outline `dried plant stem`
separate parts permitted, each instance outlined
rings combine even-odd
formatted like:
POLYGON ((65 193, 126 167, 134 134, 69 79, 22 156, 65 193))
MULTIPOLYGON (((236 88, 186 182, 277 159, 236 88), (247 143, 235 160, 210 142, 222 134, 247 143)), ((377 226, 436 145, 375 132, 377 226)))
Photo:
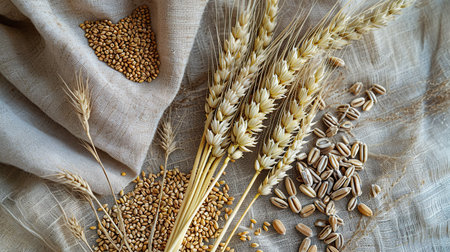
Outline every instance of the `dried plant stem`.
MULTIPOLYGON (((89 204, 95 215, 98 223, 102 232, 104 233, 107 238, 117 251, 120 251, 119 247, 118 247, 109 234, 109 233, 103 225, 96 210, 92 201, 93 200, 89 198, 85 198, 88 200, 89 204)), ((115 226, 120 236, 121 232, 119 228, 116 226, 112 218, 108 215, 109 218, 111 222, 115 226)), ((103 206, 100 206, 105 213, 107 213, 103 206)))
POLYGON ((175 139, 176 134, 174 130, 170 119, 168 118, 162 122, 161 127, 158 131, 158 133, 161 139, 160 145, 165 152, 164 165, 164 171, 160 188, 158 199, 158 205, 157 210, 154 216, 153 223, 150 234, 149 238, 148 249, 149 252, 153 252, 153 239, 159 215, 161 205, 162 197, 164 193, 164 186, 168 168, 167 166, 169 155, 177 149, 175 139))
MULTIPOLYGON (((219 236, 216 238, 213 247, 210 251, 212 252, 216 251, 219 246, 221 241, 226 233, 227 229, 228 229, 232 222, 232 221, 240 208, 242 204, 249 192, 251 188, 251 186, 247 186, 247 187, 243 193, 230 216, 229 216, 227 221, 220 232, 219 236)), ((253 185, 260 173, 260 171, 257 171, 252 178, 249 184, 249 185, 253 185)), ((226 249, 226 246, 222 247, 226 249)))
POLYGON ((68 218, 68 217, 64 209, 60 204, 58 201, 57 203, 61 210, 63 214, 64 219, 66 223, 66 224, 71 232, 76 238, 80 240, 88 247, 91 252, 93 251, 88 242, 84 233, 84 231, 81 225, 80 225, 75 217, 68 218))
POLYGON ((125 226, 123 221, 123 217, 120 209, 117 203, 117 199, 111 184, 105 168, 99 156, 96 148, 91 136, 90 131, 89 121, 91 110, 91 97, 87 78, 85 82, 82 79, 81 70, 76 79, 76 86, 73 90, 69 88, 68 84, 63 80, 66 88, 65 91, 70 101, 76 112, 80 122, 82 125, 87 138, 88 138, 88 142, 84 142, 84 146, 91 154, 95 159, 100 166, 107 181, 110 190, 114 199, 118 212, 119 225, 121 229, 123 235, 122 239, 126 246, 129 251, 132 251, 127 241, 126 237, 125 226))
POLYGON ((237 230, 239 227, 239 226, 248 212, 250 208, 259 197, 260 195, 258 192, 253 198, 249 204, 249 205, 242 214, 235 226, 231 232, 224 245, 222 251, 225 251, 225 249, 228 245, 232 238, 234 234, 237 230))

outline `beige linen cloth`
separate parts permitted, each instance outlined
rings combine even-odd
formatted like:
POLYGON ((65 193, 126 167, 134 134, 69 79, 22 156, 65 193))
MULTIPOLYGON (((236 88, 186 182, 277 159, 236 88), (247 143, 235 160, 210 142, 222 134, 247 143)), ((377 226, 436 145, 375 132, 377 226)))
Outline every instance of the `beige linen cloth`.
MULTIPOLYGON (((106 193, 106 185, 99 169, 85 150, 78 145, 77 137, 84 137, 75 116, 64 99, 58 74, 66 80, 72 80, 75 71, 82 69, 90 77, 94 100, 92 120, 94 140, 101 150, 116 189, 121 188, 136 175, 145 161, 144 170, 156 171, 162 162, 160 148, 151 142, 159 119, 181 86, 172 106, 171 117, 178 129, 179 150, 172 155, 168 168, 178 167, 189 172, 195 155, 204 120, 203 106, 210 65, 212 25, 215 21, 213 2, 204 11, 205 1, 148 1, 161 57, 161 75, 151 84, 132 83, 96 59, 77 25, 82 21, 106 18, 116 22, 144 2, 134 1, 70 1, 58 3, 51 1, 1 1, 0 6, 0 58, 0 109, 0 161, 5 164, 0 169, 0 251, 84 251, 80 242, 73 238, 64 226, 59 205, 70 215, 75 215, 85 228, 95 223, 89 208, 66 189, 23 171, 40 176, 54 172, 61 168, 69 169, 87 178, 97 192, 106 193), (129 175, 124 178, 118 174, 125 170, 129 175)), ((338 214, 347 222, 340 230, 348 242, 345 251, 450 251, 450 170, 449 165, 450 141, 450 83, 450 3, 445 0, 417 2, 388 26, 371 33, 349 47, 336 53, 345 60, 347 67, 338 72, 336 89, 326 101, 332 108, 353 98, 346 90, 353 82, 362 81, 366 87, 378 82, 387 88, 389 94, 379 97, 379 102, 356 123, 351 141, 358 139, 369 144, 370 154, 367 168, 360 172, 363 183, 363 195, 360 200, 371 206, 375 213, 373 218, 361 218, 358 213, 344 211, 346 202, 337 202, 338 214), (370 186, 376 183, 383 188, 381 195, 374 199, 370 197, 370 186)), ((259 223, 277 218, 284 222, 288 230, 284 237, 272 231, 252 239, 264 251, 297 251, 303 237, 293 227, 300 221, 312 227, 315 219, 325 217, 317 214, 305 220, 287 210, 279 210, 270 204, 267 197, 261 197, 251 209, 239 231, 247 230, 249 217, 256 218, 259 223)), ((253 163, 256 152, 229 166, 226 178, 234 197, 238 198, 253 174, 253 163)), ((285 0, 280 15, 280 28, 286 25, 297 11, 298 1, 285 0)), ((306 25, 313 25, 331 8, 335 1, 318 1, 306 25)), ((231 245, 238 251, 249 251, 249 243, 234 241, 231 245)), ((323 251, 325 245, 314 238, 313 242, 323 251)), ((306 198, 299 196, 303 206, 312 202, 306 198)), ((87 231, 88 238, 95 241, 95 233, 87 231)))

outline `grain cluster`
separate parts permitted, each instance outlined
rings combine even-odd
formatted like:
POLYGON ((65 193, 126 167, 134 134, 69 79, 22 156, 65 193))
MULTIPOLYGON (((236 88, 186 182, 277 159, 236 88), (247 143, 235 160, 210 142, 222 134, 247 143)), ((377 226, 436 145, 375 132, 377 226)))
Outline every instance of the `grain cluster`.
MULTIPOLYGON (((304 219, 318 211, 328 218, 316 220, 315 225, 318 229, 317 238, 327 245, 326 250, 335 252, 342 248, 344 243, 343 235, 339 231, 340 226, 344 226, 344 220, 339 217, 335 202, 349 198, 347 204, 347 211, 352 211, 356 209, 363 215, 369 217, 373 216, 373 212, 369 206, 361 202, 359 198, 363 193, 362 188, 362 181, 358 172, 365 169, 368 158, 368 145, 358 140, 351 143, 347 136, 355 137, 351 132, 354 127, 351 121, 357 120, 361 116, 361 112, 365 111, 363 104, 377 104, 377 96, 386 94, 386 89, 380 85, 374 84, 364 92, 366 97, 357 97, 349 104, 338 105, 335 113, 328 111, 322 117, 322 122, 326 130, 317 127, 312 131, 316 138, 315 145, 309 151, 297 155, 297 166, 298 176, 296 180, 301 183, 298 187, 304 197, 297 199, 294 181, 290 177, 285 179, 285 191, 290 195, 287 199, 281 188, 276 188, 270 200, 275 207, 282 208, 290 207, 293 213, 298 214, 304 219), (302 205, 299 200, 305 201, 313 199, 313 203, 302 205)), ((299 251, 309 251, 310 247, 313 251, 317 248, 311 246, 312 229, 303 223, 298 223, 296 229, 306 237, 300 245, 299 251)), ((359 94, 363 88, 363 83, 357 82, 348 91, 354 94, 359 94)), ((376 197, 381 191, 381 187, 377 185, 372 185, 371 196, 376 197)), ((278 226, 283 225, 278 222, 278 226)))
MULTIPOLYGON (((158 207, 160 187, 161 183, 160 179, 163 174, 163 170, 160 173, 147 175, 143 174, 134 181, 136 184, 133 191, 125 194, 121 192, 121 197, 118 202, 123 214, 125 227, 129 244, 134 251, 146 251, 148 247, 149 236, 154 217, 158 207)), ((219 181, 209 195, 192 222, 183 242, 183 246, 182 251, 207 251, 209 239, 216 237, 219 230, 219 223, 230 210, 226 206, 232 204, 233 198, 228 195, 229 186, 223 181, 219 181)), ((177 169, 167 171, 165 180, 164 193, 161 202, 161 206, 153 240, 153 249, 160 251, 164 250, 168 238, 173 227, 178 210, 180 208, 190 175, 181 172, 177 169)), ((110 244, 109 240, 105 236, 100 230, 100 225, 97 230, 98 238, 96 239, 97 245, 94 249, 96 251, 117 251, 110 244)), ((102 224, 106 227, 110 235, 117 245, 122 241, 108 219, 105 215, 102 220, 102 224)), ((117 210, 115 206, 112 209, 106 208, 109 213, 117 225, 117 210)))
POLYGON ((160 63, 157 48, 155 35, 152 30, 151 25, 150 12, 148 7, 144 5, 134 10, 131 15, 121 19, 116 25, 108 20, 86 21, 79 26, 85 31, 85 37, 87 38, 89 45, 94 51, 99 60, 104 62, 114 69, 124 74, 127 79, 140 83, 145 81, 150 82, 158 76, 160 63))

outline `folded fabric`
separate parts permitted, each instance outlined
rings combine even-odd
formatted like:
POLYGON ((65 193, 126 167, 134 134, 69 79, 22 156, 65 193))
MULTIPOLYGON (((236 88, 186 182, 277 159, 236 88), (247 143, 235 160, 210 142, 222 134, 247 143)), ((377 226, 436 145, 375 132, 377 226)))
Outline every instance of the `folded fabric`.
POLYGON ((197 1, 191 0, 180 3, 176 1, 98 1, 90 0, 57 2, 45 0, 34 1, 15 0, 0 2, 0 89, 0 143, 0 161, 40 176, 52 174, 64 168, 87 179, 95 192, 107 193, 107 185, 100 168, 92 157, 81 147, 77 138, 86 139, 77 117, 65 96, 62 82, 59 76, 71 85, 76 72, 81 70, 84 76, 89 78, 89 82, 92 92, 91 134, 97 147, 102 151, 101 156, 107 167, 113 185, 116 190, 123 187, 138 174, 144 161, 160 118, 178 91, 185 67, 203 12, 205 1, 197 1), (101 19, 109 19, 114 23, 130 14, 135 8, 146 3, 150 9, 152 28, 156 36, 161 65, 159 77, 150 83, 137 83, 126 79, 124 75, 99 60, 90 47, 79 24, 86 20, 93 21, 101 19), (125 177, 120 176, 122 172, 128 173, 125 177))

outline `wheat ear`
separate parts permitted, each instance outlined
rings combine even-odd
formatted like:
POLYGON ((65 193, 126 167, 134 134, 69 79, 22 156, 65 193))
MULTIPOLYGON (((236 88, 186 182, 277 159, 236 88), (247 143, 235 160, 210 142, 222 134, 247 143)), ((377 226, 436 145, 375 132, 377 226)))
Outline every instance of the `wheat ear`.
POLYGON ((153 250, 152 246, 154 234, 155 232, 160 210, 162 199, 164 192, 164 185, 166 176, 168 169, 167 164, 169 156, 173 152, 177 149, 177 145, 175 140, 176 134, 175 130, 172 125, 170 118, 169 117, 161 123, 161 127, 162 128, 158 129, 158 134, 160 138, 160 145, 165 152, 164 171, 160 188, 158 205, 153 222, 149 238, 148 249, 149 252, 152 252, 153 250))
POLYGON ((257 193, 243 213, 228 237, 225 243, 225 247, 228 245, 243 219, 246 215, 249 210, 256 200, 262 195, 266 195, 270 193, 274 185, 278 183, 287 175, 286 172, 293 167, 291 165, 295 160, 295 158, 301 150, 301 148, 304 142, 303 139, 309 134, 311 125, 314 118, 317 112, 317 102, 315 102, 308 115, 302 120, 302 124, 298 132, 293 141, 289 147, 284 154, 281 160, 274 169, 273 168, 260 186, 257 193))
POLYGON ((213 75, 212 83, 209 88, 209 92, 206 99, 205 107, 206 117, 219 105, 220 98, 224 90, 233 71, 239 63, 242 60, 247 49, 250 38, 249 30, 251 25, 250 22, 250 9, 248 8, 241 13, 236 21, 235 25, 231 30, 227 38, 224 42, 222 48, 219 53, 218 60, 218 65, 213 75))
POLYGON ((123 217, 120 209, 117 204, 117 199, 111 184, 105 168, 99 156, 96 148, 92 139, 90 132, 89 121, 91 110, 91 97, 89 87, 89 82, 87 77, 85 82, 83 81, 81 69, 76 77, 76 85, 74 89, 71 89, 65 81, 61 78, 65 86, 64 90, 67 95, 69 100, 74 108, 79 120, 83 127, 85 133, 88 139, 88 142, 83 142, 84 146, 91 154, 95 159, 101 168, 105 177, 107 181, 108 185, 118 209, 119 213, 118 215, 119 223, 123 236, 123 241, 129 251, 132 251, 128 243, 126 238, 126 234, 124 226, 123 217))
POLYGON ((75 217, 68 218, 68 217, 65 211, 58 201, 58 204, 63 214, 63 215, 65 222, 65 223, 70 231, 76 238, 80 240, 88 247, 91 252, 93 251, 88 242, 85 235, 84 230, 75 217))
MULTIPOLYGON (((267 0, 268 4, 251 53, 243 68, 228 87, 226 93, 222 94, 221 101, 214 114, 215 119, 210 124, 207 119, 206 126, 207 128, 201 142, 192 173, 191 181, 187 190, 187 196, 180 210, 179 216, 186 215, 182 220, 178 216, 173 230, 182 230, 177 234, 172 233, 168 243, 178 247, 191 220, 193 215, 198 209, 212 188, 214 181, 217 181, 220 176, 219 174, 208 188, 208 185, 225 152, 222 148, 226 143, 227 134, 230 122, 236 111, 241 98, 246 92, 250 85, 252 79, 265 58, 265 50, 269 44, 273 36, 273 32, 276 22, 276 15, 278 8, 278 0, 267 0), (195 195, 202 195, 194 200, 189 200, 195 195)), ((221 166, 226 167, 229 161, 228 157, 221 166)))
MULTIPOLYGON (((71 172, 66 170, 62 170, 62 171, 52 175, 46 176, 46 178, 66 186, 70 188, 72 191, 79 192, 89 203, 91 207, 97 218, 99 225, 101 225, 103 233, 105 234, 116 249, 120 250, 111 238, 106 230, 102 225, 95 208, 92 200, 94 200, 97 204, 102 210, 109 219, 120 236, 123 238, 123 234, 121 230, 117 226, 114 222, 112 218, 106 210, 92 191, 87 181, 80 176, 71 172)), ((60 206, 62 210, 64 209, 60 206)))
POLYGON ((246 62, 239 71, 238 75, 230 81, 231 83, 223 95, 222 100, 217 108, 215 115, 207 131, 207 142, 213 146, 212 155, 219 158, 225 154, 225 148, 229 142, 229 135, 228 133, 231 121, 235 115, 242 98, 251 86, 256 73, 260 70, 261 63, 265 61, 267 57, 266 49, 273 37, 273 31, 276 25, 276 18, 278 7, 278 0, 268 0, 267 2, 262 21, 258 30, 258 34, 254 41, 254 45, 249 57, 246 62))
POLYGON ((261 152, 255 162, 255 171, 254 175, 224 226, 220 234, 215 243, 215 247, 217 247, 233 220, 254 183, 262 170, 267 169, 272 169, 278 159, 283 155, 285 148, 291 144, 294 132, 298 131, 300 127, 300 122, 305 120, 308 117, 307 112, 309 110, 311 102, 315 99, 317 92, 322 89, 321 85, 324 80, 326 73, 324 64, 320 64, 316 69, 316 64, 310 64, 299 73, 299 80, 298 84, 292 86, 292 90, 290 96, 284 101, 278 121, 272 129, 271 133, 264 144, 261 152), (312 71, 315 67, 316 71, 312 71))

